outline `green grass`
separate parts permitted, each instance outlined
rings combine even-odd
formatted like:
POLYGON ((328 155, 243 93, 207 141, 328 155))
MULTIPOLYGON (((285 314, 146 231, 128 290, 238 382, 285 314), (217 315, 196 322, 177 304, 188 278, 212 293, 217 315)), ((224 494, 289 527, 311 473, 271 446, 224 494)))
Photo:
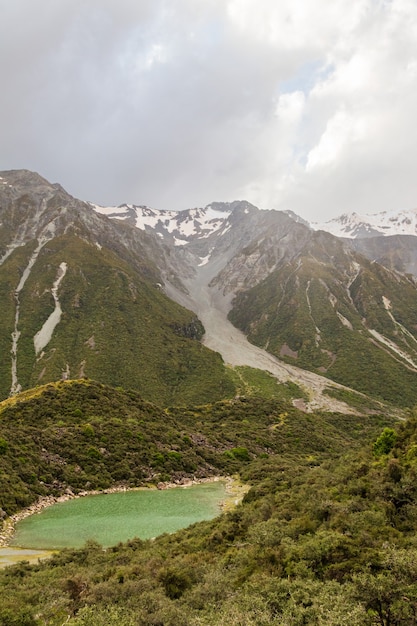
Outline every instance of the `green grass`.
POLYGON ((281 383, 269 372, 245 366, 238 366, 231 369, 231 376, 239 395, 252 396, 259 396, 265 398, 277 398, 289 400, 296 398, 302 398, 307 399, 307 394, 301 387, 291 382, 281 383))

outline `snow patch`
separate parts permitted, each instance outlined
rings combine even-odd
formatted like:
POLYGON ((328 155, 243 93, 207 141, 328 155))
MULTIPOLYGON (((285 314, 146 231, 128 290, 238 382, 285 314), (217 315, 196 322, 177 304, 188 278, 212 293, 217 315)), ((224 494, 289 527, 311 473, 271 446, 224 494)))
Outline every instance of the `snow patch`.
POLYGON ((409 332, 407 328, 403 326, 400 322, 397 321, 391 311, 392 308, 390 300, 384 296, 382 298, 384 306, 386 310, 389 317, 393 323, 396 328, 400 330, 403 334, 405 336, 416 344, 417 344, 417 341, 413 334, 409 332))
POLYGON ((121 218, 123 214, 125 214, 129 211, 127 206, 116 207, 112 206, 105 207, 91 203, 89 203, 92 208, 98 213, 108 216, 121 218))
POLYGON ((222 231, 221 236, 225 235, 231 228, 231 225, 230 224, 222 231))
POLYGON ((57 277, 53 284, 51 291, 54 300, 55 306, 54 310, 44 323, 40 331, 37 332, 34 337, 34 344, 36 355, 38 355, 49 342, 58 323, 60 322, 62 311, 58 297, 58 288, 67 271, 67 264, 63 261, 59 267, 57 277))
POLYGON ((209 261, 211 256, 211 254, 210 254, 203 258, 199 257, 201 258, 201 262, 199 263, 198 264, 199 267, 206 265, 209 261))
POLYGON ((177 246, 182 246, 187 244, 188 242, 185 240, 179 239, 174 236, 174 245, 177 246))
POLYGON ((0 177, 0 184, 7 186, 10 188, 14 187, 10 184, 9 184, 7 180, 2 177, 0 177))
POLYGON ((129 217, 135 216, 135 226, 141 230, 151 229, 157 232, 163 231, 172 235, 177 235, 175 245, 183 245, 187 242, 182 243, 181 238, 188 239, 192 237, 206 238, 224 227, 226 221, 230 216, 230 211, 220 211, 213 208, 209 205, 205 208, 198 208, 182 211, 158 210, 144 206, 124 205, 117 207, 104 207, 91 203, 89 204, 96 212, 113 219, 123 220, 129 217))
POLYGON ((118 215, 111 215, 112 219, 115 219, 121 221, 123 221, 128 217, 124 215, 120 215, 116 214, 118 215))
POLYGON ((384 296, 382 296, 382 300, 385 308, 387 311, 391 310, 391 303, 389 299, 384 296))
POLYGON ((26 281, 28 278, 42 248, 47 242, 51 238, 50 234, 54 230, 47 227, 43 236, 38 239, 38 245, 32 254, 17 286, 14 293, 15 305, 15 316, 14 329, 11 335, 12 336, 11 361, 11 376, 12 382, 10 391, 10 395, 15 395, 21 391, 21 386, 18 381, 17 372, 17 364, 18 342, 21 334, 18 329, 20 312, 20 293, 24 286, 26 281))
POLYGON ((329 293, 329 301, 334 309, 337 303, 337 299, 335 295, 330 292, 329 293))
POLYGON ((174 227, 175 222, 174 222, 168 226, 168 232, 172 232, 172 228, 177 229, 181 235, 185 235, 187 237, 197 234, 196 225, 192 216, 188 216, 185 221, 178 222, 176 226, 174 227))
POLYGON ((312 314, 312 309, 310 300, 309 296, 309 292, 311 284, 311 281, 308 281, 308 283, 305 292, 306 299, 310 317, 315 327, 316 334, 315 337, 315 343, 316 347, 318 347, 321 340, 321 332, 319 328, 317 326, 315 322, 314 318, 312 314))
MULTIPOLYGON (((206 207, 205 212, 206 221, 216 220, 220 220, 223 221, 229 217, 230 215, 230 211, 219 211, 214 209, 213 210, 211 206, 207 206, 209 207, 206 207)), ((248 212, 247 208, 244 213, 248 212)))
POLYGON ((0 264, 1 266, 4 262, 10 255, 14 250, 22 246, 23 244, 24 243, 17 242, 15 243, 9 244, 5 253, 0 259, 0 264))

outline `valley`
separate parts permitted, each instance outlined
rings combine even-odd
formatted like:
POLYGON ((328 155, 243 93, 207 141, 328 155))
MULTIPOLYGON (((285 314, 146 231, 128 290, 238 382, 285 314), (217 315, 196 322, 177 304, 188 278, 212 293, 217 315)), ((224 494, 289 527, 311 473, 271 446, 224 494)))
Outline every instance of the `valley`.
MULTIPOLYGON (((118 491, 124 496, 140 488, 156 492, 158 486, 204 482, 218 476, 236 477, 249 488, 240 503, 217 516, 193 517, 185 530, 163 529, 156 539, 114 535, 108 540, 95 532, 99 521, 88 531, 90 539, 39 562, 20 561, 0 572, 0 626, 132 626, 190 626, 257 625, 368 626, 414 624, 417 611, 416 565, 417 449, 417 282, 404 268, 413 267, 413 234, 396 250, 399 235, 373 236, 363 245, 312 228, 289 212, 263 211, 243 200, 176 212, 131 205, 104 208, 73 198, 58 184, 52 184, 31 171, 1 171, 0 204, 0 530, 8 540, 8 523, 46 502, 74 500, 82 493, 118 491)), ((117 527, 127 522, 128 505, 116 504, 117 527)), ((155 537, 153 521, 148 536, 155 537)))
POLYGON ((414 305, 417 289, 414 278, 361 256, 345 241, 323 231, 315 231, 291 213, 261 210, 245 201, 211 203, 208 207, 181 211, 160 211, 144 206, 101 207, 72 198, 59 184, 52 184, 33 172, 16 170, 1 173, 0 284, 2 311, 0 342, 4 354, 11 357, 0 362, 0 394, 3 398, 35 385, 64 378, 93 378, 112 385, 132 387, 164 405, 232 398, 236 390, 229 366, 248 366, 270 372, 279 382, 292 381, 303 389, 308 401, 293 399, 307 410, 353 411, 341 399, 352 390, 376 401, 408 408, 417 403, 417 313, 414 305))
POLYGON ((331 387, 342 387, 323 377, 280 361, 268 352, 249 342, 246 336, 228 320, 227 315, 230 308, 231 297, 223 295, 221 291, 215 287, 210 287, 210 283, 214 277, 217 267, 213 270, 210 261, 202 267, 198 266, 196 257, 195 262, 196 269, 193 277, 183 280, 188 294, 183 293, 171 286, 167 286, 167 294, 185 307, 194 311, 203 324, 205 331, 203 338, 204 345, 214 351, 220 353, 225 363, 234 366, 248 366, 269 372, 281 382, 293 381, 305 391, 309 399, 306 403, 300 399, 294 399, 298 406, 302 406, 309 412, 316 410, 325 410, 345 413, 355 411, 349 405, 323 394, 324 389, 331 387))
POLYGON ((292 380, 305 388, 313 407, 347 410, 343 403, 329 399, 328 389, 345 390, 349 388, 383 402, 402 403, 406 407, 415 403, 417 396, 413 391, 417 372, 413 364, 417 358, 415 332, 417 322, 414 305, 416 287, 413 277, 399 274, 391 264, 379 265, 356 253, 349 243, 323 231, 315 231, 295 216, 274 211, 261 211, 249 203, 240 201, 231 203, 214 202, 203 209, 193 209, 178 213, 131 205, 102 209, 94 204, 93 209, 140 231, 153 235, 164 249, 163 289, 168 296, 197 314, 205 329, 204 344, 221 354, 225 362, 231 364, 245 363, 270 372, 280 380, 292 380), (391 294, 393 311, 384 304, 390 299, 391 294))

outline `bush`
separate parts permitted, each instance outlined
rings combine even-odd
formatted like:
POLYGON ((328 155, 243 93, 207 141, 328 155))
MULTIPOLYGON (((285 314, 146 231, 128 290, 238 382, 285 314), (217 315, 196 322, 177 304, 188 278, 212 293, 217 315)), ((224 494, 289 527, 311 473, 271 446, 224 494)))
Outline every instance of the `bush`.
POLYGON ((235 459, 242 461, 249 461, 250 459, 249 453, 247 448, 243 447, 235 447, 230 450, 231 453, 235 459))
POLYGON ((397 437, 396 432, 391 428, 385 428, 381 434, 378 438, 373 445, 373 454, 377 457, 387 454, 392 450, 395 444, 397 437))
POLYGON ((5 454, 6 452, 8 447, 8 443, 7 442, 4 438, 0 437, 0 454, 5 454))

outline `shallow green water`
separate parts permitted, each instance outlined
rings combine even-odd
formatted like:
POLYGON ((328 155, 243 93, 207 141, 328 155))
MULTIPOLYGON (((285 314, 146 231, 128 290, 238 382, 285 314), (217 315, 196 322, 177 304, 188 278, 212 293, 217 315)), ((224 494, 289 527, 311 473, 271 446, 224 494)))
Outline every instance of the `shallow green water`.
POLYGON ((0 568, 15 564, 21 561, 27 561, 31 563, 36 563, 40 560, 50 557, 53 553, 52 551, 44 551, 13 547, 0 547, 0 568))
POLYGON ((211 519, 220 513, 220 502, 226 499, 225 482, 214 482, 182 488, 162 490, 142 490, 100 495, 88 496, 56 504, 19 522, 11 545, 35 549, 55 549, 67 547, 81 547, 89 539, 93 539, 105 547, 136 537, 146 539, 165 533, 170 533, 198 521, 211 519))

